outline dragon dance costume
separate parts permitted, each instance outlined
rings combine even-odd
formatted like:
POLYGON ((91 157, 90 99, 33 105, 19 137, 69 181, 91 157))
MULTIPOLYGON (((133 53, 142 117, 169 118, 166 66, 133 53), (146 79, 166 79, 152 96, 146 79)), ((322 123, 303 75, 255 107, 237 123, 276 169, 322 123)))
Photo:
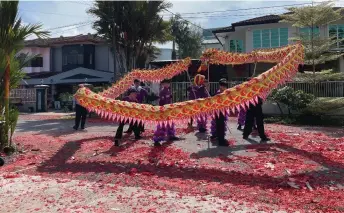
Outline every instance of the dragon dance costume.
MULTIPOLYGON (((164 140, 165 140, 165 136, 167 136, 169 140, 175 140, 177 139, 175 135, 175 127, 174 123, 170 124, 158 124, 157 127, 156 131, 154 133, 153 140, 156 146, 160 144, 158 143, 164 140)), ((169 86, 164 86, 161 90, 159 94, 159 105, 161 106, 172 103, 172 95, 171 90, 169 86)), ((166 83, 170 83, 166 80, 161 82, 162 84, 166 83)))

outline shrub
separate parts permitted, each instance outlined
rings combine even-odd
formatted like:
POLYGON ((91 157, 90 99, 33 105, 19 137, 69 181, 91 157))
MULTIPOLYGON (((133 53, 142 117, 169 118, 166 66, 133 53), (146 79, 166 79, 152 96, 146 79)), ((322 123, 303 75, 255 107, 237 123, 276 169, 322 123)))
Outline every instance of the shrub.
POLYGON ((311 94, 306 93, 300 90, 295 91, 293 88, 286 86, 284 87, 279 89, 273 90, 269 98, 271 100, 276 102, 280 110, 282 116, 283 112, 279 104, 283 104, 287 106, 289 116, 291 116, 291 110, 295 110, 299 111, 305 108, 314 100, 314 96, 311 94))

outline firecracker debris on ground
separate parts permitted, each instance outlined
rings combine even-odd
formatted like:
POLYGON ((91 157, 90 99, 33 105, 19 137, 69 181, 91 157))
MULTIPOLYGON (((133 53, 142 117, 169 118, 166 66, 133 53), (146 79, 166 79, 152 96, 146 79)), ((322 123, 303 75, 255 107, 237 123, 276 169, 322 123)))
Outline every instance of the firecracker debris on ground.
POLYGON ((147 127, 142 140, 134 141, 132 136, 125 136, 120 147, 113 147, 113 140, 117 124, 95 118, 88 119, 86 131, 73 131, 73 121, 69 115, 60 113, 21 114, 13 140, 17 146, 18 153, 11 156, 3 156, 6 164, 0 168, 0 212, 177 212, 344 212, 344 154, 344 130, 340 128, 286 126, 273 124, 265 124, 266 132, 273 141, 261 144, 258 137, 255 133, 247 140, 242 140, 242 132, 236 129, 236 118, 231 118, 228 123, 227 137, 230 147, 220 147, 210 140, 207 134, 191 131, 183 127, 177 128, 177 135, 182 139, 175 142, 165 142, 162 147, 154 147, 152 142, 153 128, 147 127))

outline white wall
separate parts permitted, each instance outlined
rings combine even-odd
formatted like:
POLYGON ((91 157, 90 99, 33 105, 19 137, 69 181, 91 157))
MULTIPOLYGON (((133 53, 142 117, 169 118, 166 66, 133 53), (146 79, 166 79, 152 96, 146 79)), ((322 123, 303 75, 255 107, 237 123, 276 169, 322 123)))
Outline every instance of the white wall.
POLYGON ((262 29, 269 29, 284 28, 288 28, 288 36, 289 38, 294 37, 296 32, 296 28, 291 26, 290 24, 284 23, 271 23, 273 24, 268 24, 254 25, 242 27, 238 27, 238 29, 243 28, 245 28, 245 40, 246 47, 245 45, 246 52, 251 52, 253 49, 253 30, 262 29))
POLYGON ((42 58, 43 56, 43 67, 26 67, 22 70, 27 73, 42 72, 50 71, 50 49, 49 47, 45 48, 35 47, 25 47, 24 49, 19 52, 22 53, 28 53, 34 55, 39 54, 42 58))
POLYGON ((296 32, 297 28, 293 27, 289 24, 285 23, 273 23, 271 24, 252 25, 248 26, 236 27, 234 32, 229 32, 225 34, 221 35, 221 36, 225 38, 225 43, 224 47, 226 51, 229 51, 229 41, 232 40, 244 40, 244 47, 246 52, 251 52, 253 49, 253 30, 262 29, 286 28, 288 28, 288 34, 289 38, 294 37, 296 32))
POLYGON ((158 56, 155 60, 155 61, 164 60, 171 60, 172 58, 172 49, 162 48, 160 48, 160 52, 158 56))
POLYGON ((216 49, 223 50, 223 46, 219 43, 202 43, 202 51, 206 50, 207 49, 215 48, 216 49))

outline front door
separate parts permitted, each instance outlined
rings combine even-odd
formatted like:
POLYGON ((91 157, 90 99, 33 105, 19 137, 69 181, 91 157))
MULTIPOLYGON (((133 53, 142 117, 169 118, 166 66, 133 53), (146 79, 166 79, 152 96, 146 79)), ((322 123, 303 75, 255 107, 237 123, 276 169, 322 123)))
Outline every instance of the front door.
POLYGON ((45 105, 46 101, 45 99, 46 97, 46 90, 45 88, 43 89, 37 89, 36 94, 36 112, 46 112, 46 103, 45 105))

